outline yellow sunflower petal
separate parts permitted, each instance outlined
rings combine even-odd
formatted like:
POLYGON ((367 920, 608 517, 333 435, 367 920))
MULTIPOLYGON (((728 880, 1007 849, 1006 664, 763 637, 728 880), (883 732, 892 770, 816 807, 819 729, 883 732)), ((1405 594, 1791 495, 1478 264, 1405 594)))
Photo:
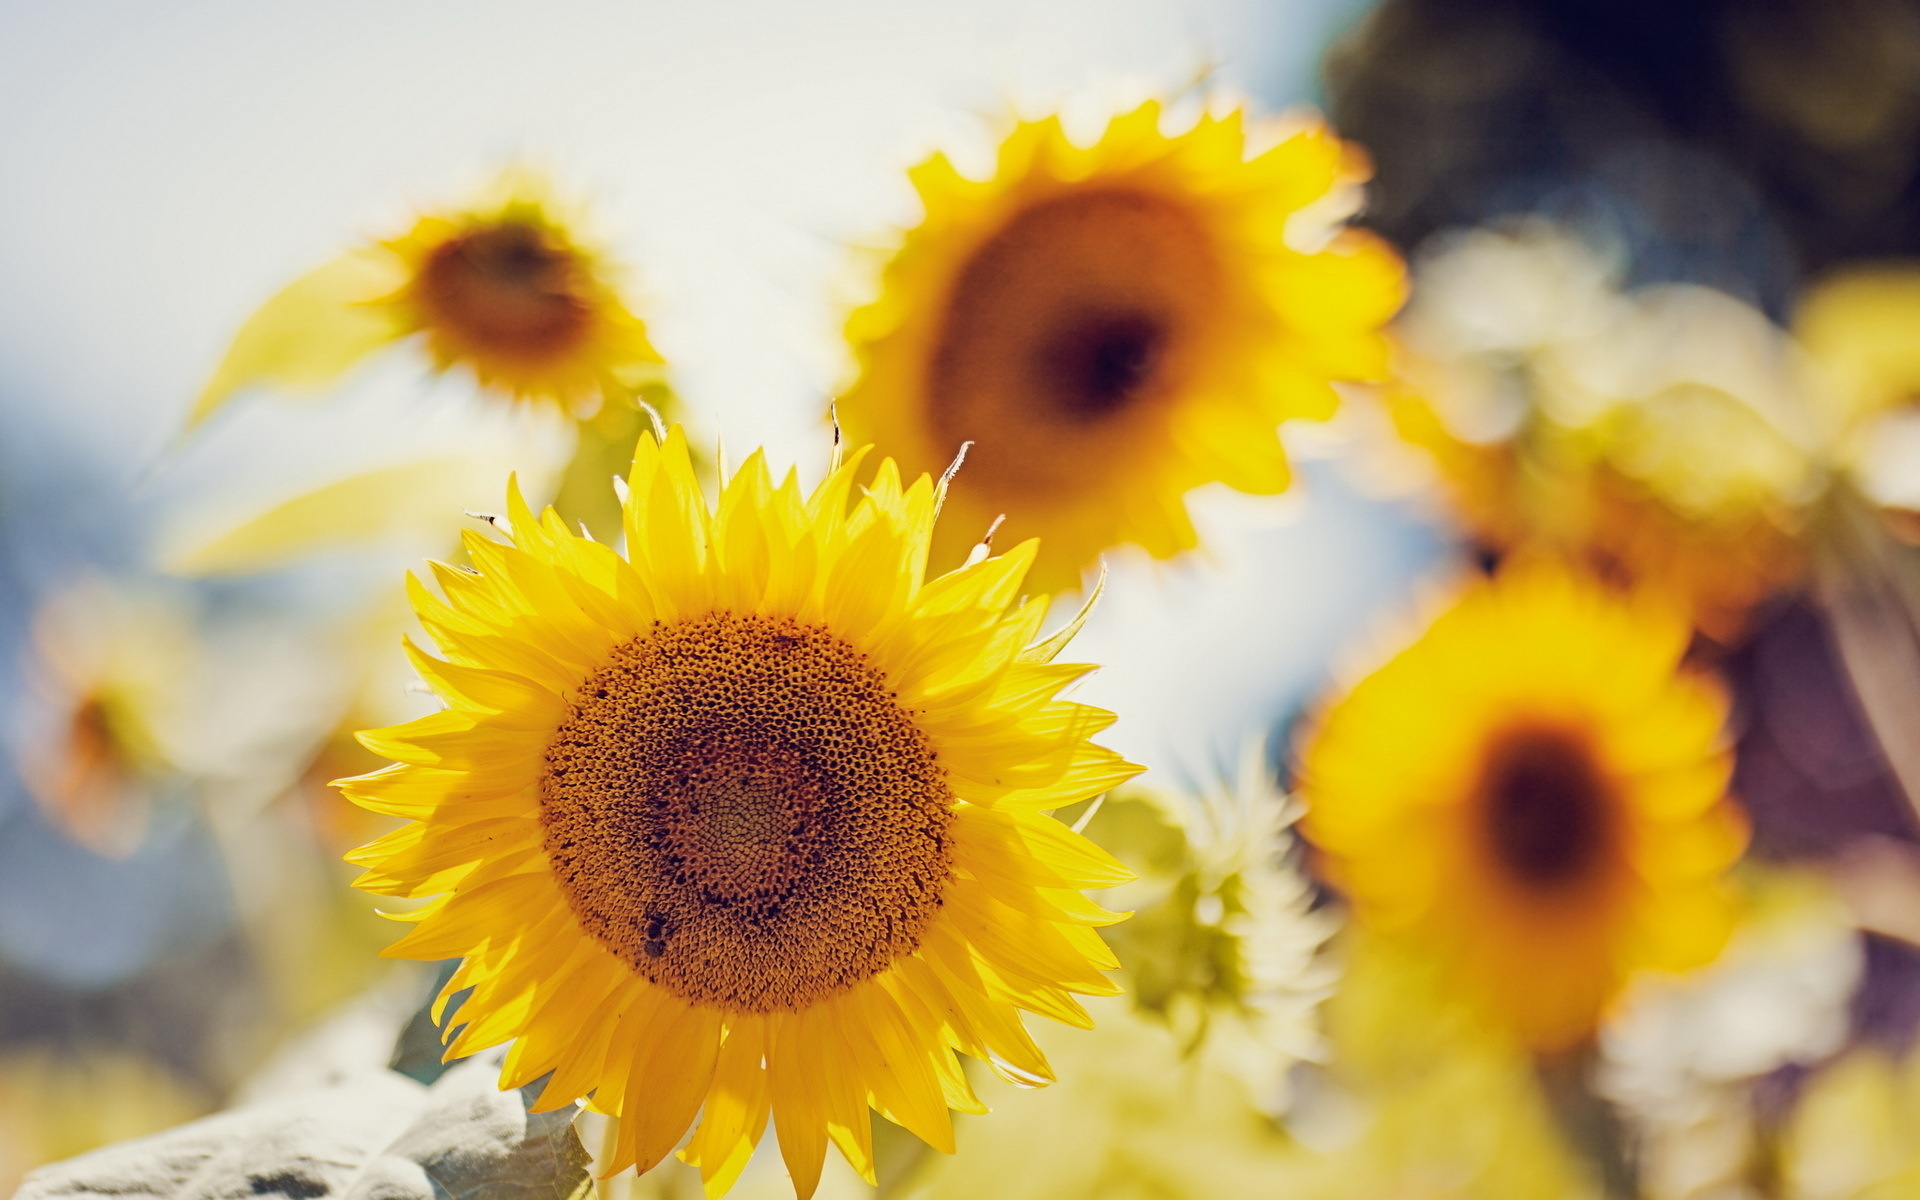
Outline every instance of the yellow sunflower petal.
POLYGON ((198 396, 188 419, 189 426, 199 424, 244 388, 266 384, 312 388, 332 381, 375 350, 404 336, 405 326, 395 313, 376 303, 404 281, 400 265, 378 248, 354 250, 304 275, 275 294, 243 324, 209 382, 198 396))
POLYGON ((733 1023, 719 1052, 712 1088, 707 1093, 702 1121, 682 1157, 699 1170, 706 1194, 712 1198, 723 1194, 730 1188, 751 1155, 764 1130, 771 1106, 763 1060, 766 1052, 766 1019, 752 1016, 733 1023))

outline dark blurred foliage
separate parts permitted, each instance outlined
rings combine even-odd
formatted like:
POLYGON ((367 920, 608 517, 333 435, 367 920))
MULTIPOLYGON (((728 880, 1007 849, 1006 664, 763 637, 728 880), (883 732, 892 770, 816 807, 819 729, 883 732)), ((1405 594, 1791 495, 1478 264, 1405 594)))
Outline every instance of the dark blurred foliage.
POLYGON ((1413 248, 1435 231, 1523 213, 1539 213, 1598 227, 1628 249, 1636 282, 1680 280, 1718 286, 1781 316, 1799 281, 1850 260, 1920 255, 1920 3, 1915 0, 1386 0, 1326 63, 1331 110, 1338 128, 1370 149, 1378 167, 1368 221, 1403 247, 1413 248))
POLYGON ((1902 940, 1870 933, 1864 935, 1865 960, 1863 977, 1851 1009, 1855 1035, 1901 1055, 1912 1049, 1920 1025, 1920 949, 1902 940))
POLYGON ((1920 828, 1852 690, 1825 620, 1803 601, 1782 605, 1721 667, 1741 706, 1735 789, 1753 821, 1753 854, 1775 860, 1822 858, 1838 854, 1854 839, 1871 835, 1920 843, 1920 828))
MULTIPOLYGON (((1780 609, 1722 667, 1743 708, 1733 787, 1753 822, 1752 854, 1777 861, 1823 859, 1849 871, 1848 852, 1858 845, 1920 844, 1920 824, 1851 686, 1828 622, 1816 608, 1797 600, 1780 609)), ((1862 932, 1863 973, 1850 1013, 1855 1037, 1897 1054, 1907 1054, 1920 1034, 1920 946, 1878 933, 1862 932)))

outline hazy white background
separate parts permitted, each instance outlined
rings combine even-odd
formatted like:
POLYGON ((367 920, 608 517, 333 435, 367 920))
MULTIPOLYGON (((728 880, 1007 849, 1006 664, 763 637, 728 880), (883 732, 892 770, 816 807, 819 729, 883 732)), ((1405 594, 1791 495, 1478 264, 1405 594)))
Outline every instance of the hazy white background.
MULTIPOLYGON (((403 229, 414 210, 460 200, 506 162, 534 162, 593 205, 598 233, 621 259, 700 432, 815 468, 825 448, 819 412, 846 369, 836 332, 848 307, 864 297, 875 248, 917 216, 904 168, 941 146, 977 163, 1008 112, 1036 113, 1064 103, 1082 119, 1211 76, 1276 108, 1313 96, 1313 66, 1328 37, 1355 18, 1356 0, 994 0, 967 4, 868 0, 792 3, 385 0, 265 1, 3 0, 0 12, 0 482, 16 542, 32 555, 35 518, 137 560, 143 540, 198 511, 248 508, 359 469, 429 454, 526 452, 527 422, 477 411, 457 378, 430 383, 414 356, 388 354, 317 405, 253 396, 183 452, 163 457, 187 405, 237 325, 268 293, 361 237, 403 229)), ((1314 470, 1308 495, 1283 504, 1205 501, 1213 557, 1169 569, 1125 565, 1079 654, 1111 664, 1082 694, 1123 712, 1115 743, 1155 764, 1203 770, 1312 689, 1332 652, 1436 553, 1432 534, 1314 470)))

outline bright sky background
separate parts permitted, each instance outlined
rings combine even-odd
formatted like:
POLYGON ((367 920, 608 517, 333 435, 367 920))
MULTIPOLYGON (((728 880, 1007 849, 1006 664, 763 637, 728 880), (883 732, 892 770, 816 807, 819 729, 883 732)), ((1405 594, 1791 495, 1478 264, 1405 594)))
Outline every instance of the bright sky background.
POLYGON ((649 320, 695 407, 733 438, 798 451, 842 366, 833 335, 860 282, 848 249, 882 243, 915 212, 902 169, 938 145, 983 149, 999 113, 1075 100, 1086 113, 1184 83, 1215 63, 1224 82, 1289 98, 1305 91, 1309 62, 1342 0, 1003 0, 962 4, 890 0, 814 0, 804 3, 356 0, 288 4, 241 0, 65 0, 31 3, 0 4, 0 256, 0 390, 8 404, 49 410, 89 438, 112 432, 103 453, 128 462, 157 452, 235 326, 266 294, 361 236, 403 228, 413 209, 464 199, 473 185, 510 160, 535 161, 593 204, 604 236, 630 265, 649 320))
MULTIPOLYGON (((508 161, 535 162, 592 205, 603 240, 631 267, 636 294, 700 431, 722 434, 733 451, 765 443, 775 461, 817 465, 825 444, 817 413, 845 369, 837 327, 869 279, 856 247, 883 247, 917 212, 903 169, 939 146, 979 162, 1009 110, 1035 114, 1063 103, 1084 123, 1203 74, 1276 107, 1312 96, 1314 62, 1329 36, 1352 20, 1357 0, 812 0, 806 3, 375 0, 267 4, 258 0, 7 0, 0 20, 0 469, 29 514, 55 494, 84 510, 61 519, 143 529, 215 503, 240 508, 374 465, 447 452, 525 453, 525 422, 477 418, 458 379, 429 386, 416 359, 390 354, 321 404, 251 397, 149 478, 188 404, 241 319, 277 287, 363 237, 402 229, 415 209, 458 201, 508 161), (75 491, 80 476, 138 489, 75 491)), ((1210 504, 1215 559, 1165 570, 1124 569, 1079 654, 1112 664, 1082 694, 1124 712, 1115 743, 1158 764, 1203 769, 1313 688, 1334 650, 1435 553, 1432 535, 1317 472, 1311 498, 1282 505, 1210 504)))

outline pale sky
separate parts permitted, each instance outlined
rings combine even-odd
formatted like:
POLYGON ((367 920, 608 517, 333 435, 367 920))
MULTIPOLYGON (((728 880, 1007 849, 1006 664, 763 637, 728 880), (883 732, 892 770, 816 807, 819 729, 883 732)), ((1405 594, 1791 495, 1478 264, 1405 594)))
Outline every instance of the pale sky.
MULTIPOLYGON (((0 17, 0 413, 14 413, 14 437, 0 433, 0 463, 40 465, 47 447, 22 443, 21 415, 138 491, 140 513, 95 518, 164 524, 180 513, 259 504, 356 470, 435 453, 526 454, 525 422, 477 415, 457 378, 429 385, 417 360, 398 352, 357 373, 323 404, 251 397, 149 480, 146 476, 236 325, 275 288, 362 237, 396 232, 417 209, 460 200, 506 162, 534 162, 590 204, 673 371, 695 430, 816 470, 826 442, 817 414, 846 369, 837 329, 871 279, 857 248, 883 246, 917 213, 903 170, 938 146, 980 162, 1009 111, 1033 114, 1064 105, 1083 127, 1150 94, 1176 91, 1202 75, 1276 107, 1312 96, 1312 65, 1326 37, 1352 19, 1356 0, 984 0, 815 0, 809 3, 367 0, 290 3, 232 0, 6 2, 0 17)), ((1355 498, 1324 471, 1313 499, 1284 506, 1212 505, 1213 559, 1162 571, 1125 567, 1079 654, 1112 664, 1083 694, 1124 712, 1115 743, 1160 765, 1203 766, 1307 692, 1342 639, 1435 553, 1429 533, 1355 498)))

